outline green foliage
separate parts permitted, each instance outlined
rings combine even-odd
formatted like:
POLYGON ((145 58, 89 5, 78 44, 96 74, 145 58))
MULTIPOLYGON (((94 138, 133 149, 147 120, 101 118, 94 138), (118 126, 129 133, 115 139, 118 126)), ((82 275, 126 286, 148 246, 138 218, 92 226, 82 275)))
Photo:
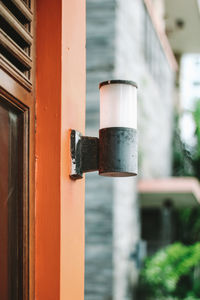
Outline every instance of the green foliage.
POLYGON ((196 126, 195 131, 196 142, 195 146, 192 147, 183 143, 180 137, 180 130, 178 124, 179 120, 177 115, 175 119, 175 124, 173 144, 173 175, 176 176, 194 176, 198 178, 200 181, 200 100, 197 100, 193 112, 191 112, 196 126))
POLYGON ((195 122, 196 127, 195 132, 195 134, 197 142, 193 150, 194 151, 193 158, 193 164, 195 176, 200 180, 200 101, 199 99, 196 103, 195 108, 193 114, 193 118, 195 122))
POLYGON ((141 290, 146 291, 146 297, 143 293, 143 297, 139 299, 174 299, 184 299, 191 300, 200 299, 200 281, 199 275, 195 275, 199 269, 197 266, 200 265, 200 242, 190 246, 186 246, 180 243, 176 243, 165 248, 159 251, 154 255, 146 260, 145 265, 141 273, 141 290))
POLYGON ((175 123, 173 141, 173 175, 176 176, 194 176, 194 171, 192 159, 191 150, 189 146, 183 143, 180 137, 180 130, 178 125, 179 121, 179 119, 177 115, 175 118, 175 123))
POLYGON ((198 206, 196 207, 191 207, 179 209, 177 212, 178 238, 178 240, 187 245, 193 244, 194 243, 198 241, 200 241, 200 207, 198 206))
MULTIPOLYGON (((194 109, 192 113, 193 119, 195 123, 196 128, 195 130, 196 144, 192 147, 183 143, 180 137, 180 132, 178 124, 180 122, 177 115, 175 119, 175 124, 173 144, 173 176, 196 176, 200 181, 200 99, 196 101, 194 109)), ((186 244, 190 244, 200 240, 200 207, 196 208, 185 208, 179 211, 178 215, 179 229, 179 240, 186 244)))
POLYGON ((193 114, 193 116, 195 123, 196 126, 195 135, 197 139, 196 153, 195 153, 198 158, 200 158, 200 101, 199 99, 196 103, 195 108, 193 114))
MULTIPOLYGON (((144 266, 141 272, 139 289, 138 290, 138 299, 157 300, 178 300, 182 299, 187 300, 200 300, 200 242, 198 242, 200 239, 200 208, 185 208, 181 209, 177 212, 178 238, 181 242, 175 243, 159 251, 152 256, 146 259, 144 266)), ((195 146, 192 147, 183 143, 180 137, 180 131, 178 127, 178 118, 176 118, 175 123, 173 146, 173 176, 196 176, 200 181, 200 100, 196 102, 194 112, 192 113, 196 128, 195 132, 196 142, 195 146)))

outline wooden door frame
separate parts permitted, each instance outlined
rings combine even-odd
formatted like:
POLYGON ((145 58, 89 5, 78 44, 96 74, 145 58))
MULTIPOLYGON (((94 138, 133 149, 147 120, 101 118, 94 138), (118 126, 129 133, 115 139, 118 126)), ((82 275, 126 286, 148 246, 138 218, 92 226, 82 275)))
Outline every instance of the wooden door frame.
POLYGON ((35 68, 36 64, 35 55, 36 48, 35 44, 36 42, 35 31, 36 24, 35 20, 36 8, 35 4, 37 0, 31 0, 31 5, 30 10, 33 17, 30 29, 33 37, 31 52, 31 75, 30 80, 27 80, 17 72, 5 64, 2 64, 0 71, 0 96, 2 97, 13 106, 22 111, 23 115, 24 134, 23 138, 24 142, 23 150, 24 154, 23 169, 23 217, 24 221, 23 236, 24 249, 23 264, 23 273, 24 295, 23 293, 24 300, 35 300, 35 123, 35 76, 36 72, 35 68))
POLYGON ((18 82, 8 74, 5 70, 1 69, 0 72, 1 83, 0 90, 0 96, 8 103, 20 110, 21 110, 24 116, 23 121, 25 130, 23 139, 24 141, 24 155, 23 168, 24 172, 23 187, 23 217, 24 221, 23 232, 24 247, 25 253, 23 257, 23 273, 24 295, 24 299, 31 300, 35 299, 34 294, 34 282, 35 252, 35 182, 35 114, 34 93, 27 90, 18 82))

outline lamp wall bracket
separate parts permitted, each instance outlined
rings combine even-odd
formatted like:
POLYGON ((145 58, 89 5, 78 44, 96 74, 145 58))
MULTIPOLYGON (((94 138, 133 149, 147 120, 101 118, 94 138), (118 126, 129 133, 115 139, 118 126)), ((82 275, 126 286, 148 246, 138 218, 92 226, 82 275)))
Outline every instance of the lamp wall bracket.
POLYGON ((83 136, 80 132, 75 130, 71 130, 70 139, 71 164, 71 169, 70 178, 75 180, 83 178, 83 173, 89 172, 96 171, 99 169, 99 139, 95 137, 91 137, 83 136))
POLYGON ((120 127, 111 127, 109 128, 104 128, 99 130, 99 138, 93 137, 82 136, 81 133, 75 130, 71 130, 70 140, 71 164, 71 170, 70 177, 75 180, 83 178, 83 173, 95 171, 99 171, 99 175, 113 177, 118 177, 137 176, 137 130, 132 128, 120 127))

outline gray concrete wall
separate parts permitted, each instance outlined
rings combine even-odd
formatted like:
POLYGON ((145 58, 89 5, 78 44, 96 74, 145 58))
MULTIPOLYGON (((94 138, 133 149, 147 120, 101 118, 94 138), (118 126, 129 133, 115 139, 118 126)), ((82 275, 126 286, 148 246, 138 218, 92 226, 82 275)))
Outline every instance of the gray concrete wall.
MULTIPOLYGON (((86 193, 85 222, 86 230, 85 241, 86 245, 85 252, 85 300, 112 300, 113 268, 113 180, 109 178, 100 177, 97 173, 86 174, 86 193)), ((102 81, 113 77, 114 63, 115 8, 115 1, 111 0, 87 0, 87 41, 86 45, 87 53, 87 90, 86 113, 86 135, 98 136, 99 124, 99 93, 98 84, 102 81)))
POLYGON ((114 246, 113 253, 114 258, 113 273, 113 300, 126 300, 133 299, 132 295, 134 286, 137 282, 138 276, 138 271, 135 259, 131 258, 131 254, 133 254, 136 250, 136 246, 140 238, 140 223, 138 203, 137 199, 136 186, 137 183, 136 178, 129 177, 131 178, 116 178, 114 181, 114 193, 113 197, 114 205, 114 211, 113 216, 114 220, 113 227, 114 234, 113 235, 113 242, 114 246))
POLYGON ((172 136, 174 97, 173 93, 174 89, 174 75, 165 56, 161 46, 157 49, 159 46, 155 44, 148 44, 152 49, 151 51, 155 56, 150 63, 156 65, 152 67, 159 69, 159 77, 155 79, 145 58, 145 48, 147 44, 145 39, 150 38, 145 33, 146 19, 145 6, 141 0, 126 0, 126 6, 123 0, 117 0, 117 7, 116 16, 117 20, 116 27, 116 50, 115 77, 129 78, 137 82, 139 87, 138 92, 138 116, 139 138, 140 177, 163 177, 171 175, 171 166, 172 136))
MULTIPOLYGON (((139 149, 139 177, 159 177, 171 175, 171 149, 173 102, 173 74, 163 53, 158 44, 155 52, 154 44, 150 46, 158 57, 154 58, 162 67, 160 78, 156 79, 146 59, 145 45, 146 11, 142 0, 87 0, 87 90, 86 113, 86 135, 98 136, 99 122, 99 97, 98 82, 114 78, 134 80, 139 84, 138 103, 139 149)), ((138 271, 135 262, 129 258, 135 250, 140 237, 140 228, 139 211, 137 197, 137 179, 114 179, 101 177, 94 173, 86 174, 86 229, 85 300, 127 300, 131 299, 130 287, 134 285, 137 280, 138 271)))
POLYGON ((112 286, 113 276, 112 272, 113 268, 112 262, 113 256, 113 216, 112 212, 113 200, 113 196, 112 179, 107 178, 107 180, 97 175, 86 175, 86 216, 85 214, 86 222, 86 233, 85 237, 86 241, 85 256, 85 300, 112 300, 112 286))
MULTIPOLYGON (((116 0, 116 6, 115 67, 114 74, 115 78, 121 78, 136 81, 139 87, 138 92, 138 123, 139 145, 139 177, 158 177, 169 176, 171 173, 171 151, 173 112, 173 89, 174 79, 172 71, 157 37, 153 29, 151 33, 152 37, 149 36, 149 32, 145 32, 147 24, 147 12, 143 1, 139 0, 116 0), (150 56, 152 61, 147 61, 147 56, 146 45, 151 46, 157 57, 150 56), (152 63, 158 64, 157 69, 150 67, 152 63), (152 44, 146 41, 145 38, 152 38, 152 44), (162 78, 156 78, 159 71, 162 78), (162 77, 164 81, 164 87, 163 85, 162 77)), ((130 286, 134 287, 134 285, 137 281, 137 267, 133 260, 131 263, 130 256, 131 252, 134 252, 140 239, 140 226, 136 181, 132 179, 127 180, 117 179, 114 184, 114 274, 114 300, 126 300, 131 299, 130 290, 130 286)), ((148 25, 153 27, 150 21, 148 25)))
POLYGON ((115 36, 115 0, 87 0, 86 4, 87 28, 86 53, 87 55, 87 89, 86 112, 86 133, 98 135, 99 123, 99 90, 98 86, 100 82, 113 77, 114 64, 115 54, 114 56, 115 50, 114 38, 115 36))

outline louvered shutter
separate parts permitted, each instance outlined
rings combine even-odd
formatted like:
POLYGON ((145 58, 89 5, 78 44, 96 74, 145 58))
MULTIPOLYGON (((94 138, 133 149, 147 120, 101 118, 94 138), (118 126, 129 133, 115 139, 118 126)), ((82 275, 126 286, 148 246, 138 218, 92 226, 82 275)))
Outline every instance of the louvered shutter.
POLYGON ((30 90, 32 85, 32 52, 33 38, 32 34, 33 30, 33 14, 30 8, 31 3, 29 1, 15 0, 2 0, 0 4, 0 54, 1 64, 2 68, 23 85, 30 90))

